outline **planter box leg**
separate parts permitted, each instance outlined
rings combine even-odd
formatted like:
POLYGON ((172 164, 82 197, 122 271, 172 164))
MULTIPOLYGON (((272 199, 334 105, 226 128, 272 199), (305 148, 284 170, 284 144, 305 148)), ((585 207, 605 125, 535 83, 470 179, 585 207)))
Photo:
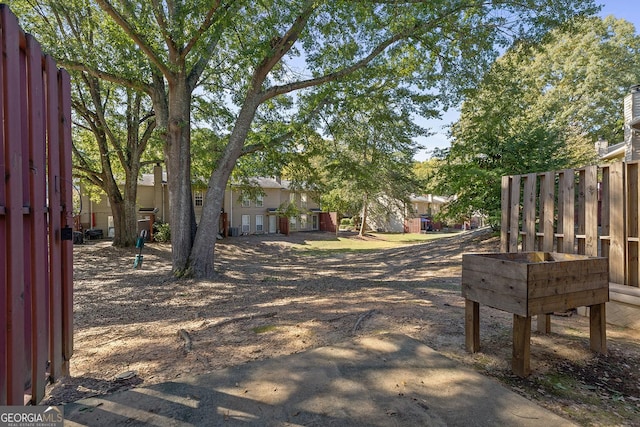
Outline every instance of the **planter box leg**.
POLYGON ((539 333, 548 334, 551 332, 550 314, 539 314, 535 317, 537 317, 537 330, 539 333))
POLYGON ((513 341, 512 364, 512 369, 515 374, 521 377, 525 377, 529 375, 530 371, 530 346, 531 324, 531 317, 523 317, 514 314, 513 329, 513 341))
POLYGON ((603 354, 607 353, 606 342, 606 322, 605 303, 589 306, 590 328, 590 347, 592 351, 603 354))
POLYGON ((479 351, 480 347, 479 322, 479 303, 465 298, 465 342, 467 351, 473 353, 479 351))

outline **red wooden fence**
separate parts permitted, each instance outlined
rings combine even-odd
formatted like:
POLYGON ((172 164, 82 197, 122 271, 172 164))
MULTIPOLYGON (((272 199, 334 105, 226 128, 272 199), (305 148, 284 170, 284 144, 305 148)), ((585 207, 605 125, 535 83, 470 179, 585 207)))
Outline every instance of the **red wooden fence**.
POLYGON ((37 404, 44 396, 46 381, 68 374, 68 364, 73 351, 72 270, 72 242, 69 234, 72 223, 71 120, 70 80, 67 71, 57 69, 53 59, 43 54, 37 41, 20 29, 16 18, 6 5, 0 4, 0 152, 0 263, 0 385, 0 405, 22 405, 30 401, 37 404))

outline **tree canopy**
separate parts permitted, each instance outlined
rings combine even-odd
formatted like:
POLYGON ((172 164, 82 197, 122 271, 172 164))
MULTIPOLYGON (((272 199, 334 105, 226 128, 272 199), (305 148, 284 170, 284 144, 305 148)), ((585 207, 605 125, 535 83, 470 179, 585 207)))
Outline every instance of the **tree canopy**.
MULTIPOLYGON (((415 112, 430 117, 444 105, 452 103, 476 82, 496 57, 497 49, 509 47, 516 40, 538 40, 551 28, 569 21, 577 14, 594 13, 594 1, 574 0, 504 0, 406 1, 307 0, 295 2, 280 0, 247 1, 233 0, 124 1, 106 0, 61 2, 44 0, 32 8, 63 7, 78 21, 100 29, 92 43, 66 43, 72 28, 54 29, 48 40, 60 39, 56 53, 60 65, 147 93, 152 99, 157 126, 164 138, 171 212, 173 267, 176 274, 189 273, 199 277, 212 277, 215 237, 226 184, 239 158, 294 137, 300 123, 312 123, 323 107, 346 92, 366 98, 371 90, 392 79, 389 93, 412 104, 415 112), (225 143, 208 178, 202 216, 197 227, 191 197, 191 134, 194 99, 203 97, 217 116, 209 118, 218 128, 225 143), (255 146, 252 135, 264 134, 255 146)), ((35 16, 46 24, 49 17, 46 13, 35 16)))
POLYGON ((601 137, 617 142, 622 139, 622 121, 623 99, 632 85, 640 81, 640 70, 636 65, 640 47, 640 39, 629 22, 608 17, 579 20, 571 29, 558 29, 549 33, 539 45, 519 43, 497 60, 476 91, 470 93, 463 105, 460 118, 451 129, 452 145, 440 158, 440 166, 433 180, 436 192, 457 196, 449 206, 449 213, 462 218, 478 211, 490 216, 494 222, 499 220, 501 176, 562 169, 587 165, 596 160, 595 142, 601 137))

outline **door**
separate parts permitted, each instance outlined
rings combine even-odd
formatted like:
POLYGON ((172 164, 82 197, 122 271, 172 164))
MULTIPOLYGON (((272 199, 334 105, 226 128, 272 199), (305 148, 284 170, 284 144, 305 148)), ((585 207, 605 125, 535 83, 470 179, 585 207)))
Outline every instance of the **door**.
POLYGON ((269 228, 268 232, 271 233, 276 233, 277 231, 277 218, 275 215, 271 215, 267 218, 269 218, 269 228))

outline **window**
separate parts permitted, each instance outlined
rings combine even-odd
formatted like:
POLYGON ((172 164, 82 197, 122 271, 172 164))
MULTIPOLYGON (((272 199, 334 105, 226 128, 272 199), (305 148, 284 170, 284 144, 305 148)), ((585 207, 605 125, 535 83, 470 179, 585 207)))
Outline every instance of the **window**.
POLYGON ((249 233, 250 231, 250 215, 242 215, 242 233, 249 233))
POLYGON ((295 216, 291 216, 289 220, 290 225, 290 229, 293 230, 297 229, 297 219, 295 216))
POLYGON ((255 219, 256 231, 257 232, 262 233, 264 230, 263 223, 263 219, 264 219, 263 215, 256 215, 255 219))
POLYGON ((264 203, 264 199, 263 195, 259 195, 257 196, 256 197, 256 207, 263 207, 264 203))
POLYGON ((245 194, 243 194, 241 204, 242 207, 250 207, 250 201, 249 197, 245 194))
POLYGON ((300 205, 302 208, 306 208, 307 206, 307 194, 305 193, 301 193, 300 197, 301 201, 300 205))
POLYGON ((290 203, 291 203, 295 204, 296 196, 295 198, 295 193, 291 192, 293 193, 290 193, 289 198, 290 203))
POLYGON ((194 202, 196 207, 200 207, 203 206, 203 195, 202 191, 196 191, 194 194, 194 202))
POLYGON ((307 228, 308 219, 306 214, 302 214, 300 217, 300 229, 304 230, 305 229, 307 228))

